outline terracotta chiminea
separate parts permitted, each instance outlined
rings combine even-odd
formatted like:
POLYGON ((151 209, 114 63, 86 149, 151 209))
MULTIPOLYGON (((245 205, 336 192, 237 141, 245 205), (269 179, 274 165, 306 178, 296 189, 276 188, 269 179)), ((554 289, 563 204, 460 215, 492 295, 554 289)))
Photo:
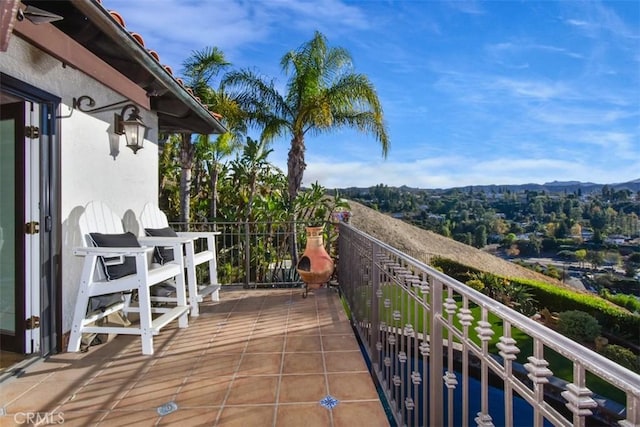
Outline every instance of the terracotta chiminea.
POLYGON ((308 289, 318 289, 330 279, 334 269, 334 264, 332 259, 325 250, 323 242, 323 227, 306 227, 307 241, 305 250, 297 265, 297 271, 308 289))

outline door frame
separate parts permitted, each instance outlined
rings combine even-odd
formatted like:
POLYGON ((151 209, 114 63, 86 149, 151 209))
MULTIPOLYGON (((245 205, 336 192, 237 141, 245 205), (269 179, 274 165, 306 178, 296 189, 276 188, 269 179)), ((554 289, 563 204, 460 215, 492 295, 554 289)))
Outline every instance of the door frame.
MULTIPOLYGON (((40 257, 39 286, 40 348, 39 355, 44 356, 61 351, 62 343, 61 257, 61 167, 60 138, 56 116, 61 101, 59 97, 24 82, 4 73, 0 73, 2 84, 0 90, 39 106, 38 123, 40 133, 39 142, 39 194, 38 199, 40 206, 39 222, 40 226, 40 257)), ((21 209, 24 209, 25 194, 17 196, 17 203, 22 203, 21 209)), ((24 233, 19 241, 24 242, 24 233)))

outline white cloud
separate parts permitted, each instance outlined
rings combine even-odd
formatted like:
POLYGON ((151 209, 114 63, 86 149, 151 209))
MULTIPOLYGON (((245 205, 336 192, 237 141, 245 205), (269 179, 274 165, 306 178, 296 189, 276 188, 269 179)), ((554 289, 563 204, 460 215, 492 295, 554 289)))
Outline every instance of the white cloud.
POLYGON ((508 78, 498 78, 489 86, 492 86, 499 90, 504 90, 515 96, 519 97, 534 98, 544 100, 561 97, 567 92, 565 85, 561 82, 538 81, 530 80, 519 80, 508 78))
POLYGON ((623 119, 629 118, 633 113, 618 109, 612 109, 610 110, 599 107, 588 108, 583 106, 545 106, 545 108, 530 112, 535 119, 543 123, 557 125, 586 125, 590 126, 596 124, 602 125, 605 123, 613 123, 623 119))
POLYGON ((585 182, 608 183, 623 182, 640 177, 640 160, 627 164, 600 164, 596 162, 576 162, 574 158, 564 160, 540 158, 536 159, 527 159, 506 157, 483 161, 473 158, 452 157, 444 158, 421 159, 416 161, 398 162, 363 163, 355 162, 341 163, 313 160, 305 172, 303 186, 317 181, 326 188, 368 187, 382 183, 389 186, 400 186, 404 185, 420 188, 447 188, 473 185, 543 183, 553 179, 561 181, 577 180, 585 182))

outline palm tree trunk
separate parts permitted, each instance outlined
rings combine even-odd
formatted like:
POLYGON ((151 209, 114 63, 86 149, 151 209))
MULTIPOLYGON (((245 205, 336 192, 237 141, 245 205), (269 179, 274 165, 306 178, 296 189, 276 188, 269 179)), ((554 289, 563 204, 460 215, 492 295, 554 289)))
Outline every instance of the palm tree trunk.
POLYGON ((293 208, 295 200, 301 185, 306 164, 304 160, 304 137, 301 135, 294 135, 288 155, 288 185, 289 205, 291 208, 292 223, 291 242, 291 254, 293 266, 297 266, 298 260, 297 233, 296 234, 297 224, 297 218, 296 213, 293 208))
POLYGON ((300 189, 306 164, 304 159, 305 155, 304 137, 301 135, 295 135, 291 142, 291 147, 288 154, 288 188, 289 198, 292 203, 294 201, 300 189))
POLYGON ((194 151, 194 146, 191 142, 191 134, 181 134, 180 157, 181 170, 180 179, 180 221, 188 224, 190 220, 190 202, 191 190, 192 174, 194 151))
POLYGON ((210 221, 214 221, 217 216, 217 211, 218 189, 217 187, 219 175, 218 166, 217 162, 213 162, 209 165, 211 165, 211 171, 210 175, 211 181, 211 192, 210 215, 210 221))

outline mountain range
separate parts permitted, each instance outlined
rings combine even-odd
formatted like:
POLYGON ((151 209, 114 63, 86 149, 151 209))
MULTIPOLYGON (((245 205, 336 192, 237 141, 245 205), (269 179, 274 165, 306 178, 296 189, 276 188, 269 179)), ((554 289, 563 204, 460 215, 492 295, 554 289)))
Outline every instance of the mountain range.
MULTIPOLYGON (((508 191, 514 193, 529 191, 543 191, 549 193, 566 193, 570 194, 580 192, 584 195, 601 192, 605 185, 616 191, 625 190, 629 190, 633 192, 640 192, 640 178, 627 182, 607 184, 601 184, 589 182, 571 181, 554 181, 541 184, 530 183, 524 184, 498 185, 498 184, 455 187, 444 189, 423 189, 406 186, 399 187, 401 190, 410 192, 425 191, 442 192, 454 190, 469 192, 502 193, 508 191)), ((352 188, 340 189, 341 190, 353 191, 356 190, 367 190, 367 188, 352 188)))

